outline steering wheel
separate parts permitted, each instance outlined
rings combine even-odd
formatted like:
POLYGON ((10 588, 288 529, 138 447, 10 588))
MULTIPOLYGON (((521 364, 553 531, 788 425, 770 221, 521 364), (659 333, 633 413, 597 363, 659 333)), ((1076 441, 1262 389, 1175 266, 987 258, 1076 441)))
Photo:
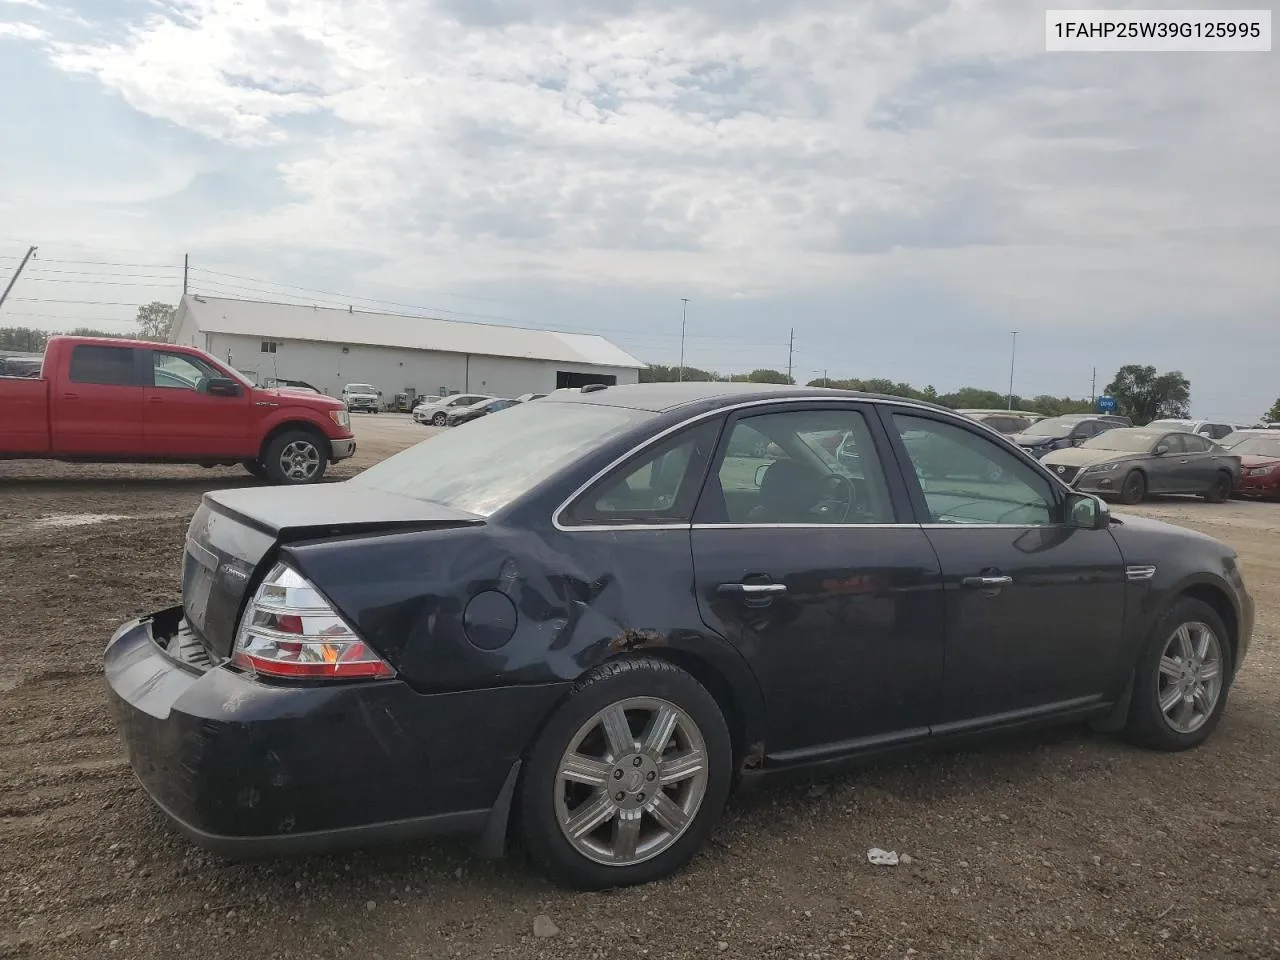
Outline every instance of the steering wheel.
POLYGON ((844 523, 854 508, 857 495, 854 485, 848 477, 837 473, 830 473, 823 482, 830 487, 829 495, 825 496, 816 507, 817 511, 826 513, 828 503, 840 507, 839 513, 834 522, 839 523, 844 523), (840 497, 841 488, 843 488, 844 496, 840 497))

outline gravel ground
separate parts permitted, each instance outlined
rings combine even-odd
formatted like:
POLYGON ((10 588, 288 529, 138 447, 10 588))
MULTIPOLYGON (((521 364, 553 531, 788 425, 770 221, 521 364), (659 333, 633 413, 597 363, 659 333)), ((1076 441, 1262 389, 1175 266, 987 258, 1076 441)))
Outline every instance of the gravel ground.
MULTIPOLYGON (((1280 505, 1167 500, 1137 510, 1215 535, 1238 548, 1260 609, 1254 645, 1217 735, 1202 749, 1175 756, 1148 753, 1076 728, 997 741, 978 750, 899 757, 832 779, 766 788, 735 800, 711 847, 676 879, 620 892, 580 895, 555 889, 516 857, 494 864, 473 857, 464 843, 419 844, 339 856, 232 866, 201 854, 167 828, 131 778, 104 705, 101 648, 119 621, 177 601, 179 557, 185 526, 203 490, 255 482, 237 469, 0 463, 0 819, 0 957, 258 958, 656 958, 1145 957, 1157 958, 1280 957, 1280 576, 1280 505), (873 846, 909 854, 909 864, 873 868, 865 855, 873 846), (86 514, 124 518, 92 523, 86 514)), ((400 416, 358 417, 360 454, 332 474, 340 479, 430 432, 400 416)))

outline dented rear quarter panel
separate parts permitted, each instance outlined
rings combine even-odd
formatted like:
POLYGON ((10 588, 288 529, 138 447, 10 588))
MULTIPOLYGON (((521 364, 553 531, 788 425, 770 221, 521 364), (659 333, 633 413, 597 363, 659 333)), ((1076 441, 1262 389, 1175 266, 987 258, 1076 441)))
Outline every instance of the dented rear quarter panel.
POLYGON ((592 668, 616 656, 646 651, 681 664, 709 679, 737 722, 735 733, 748 743, 763 738, 764 710, 760 686, 742 654, 726 640, 702 628, 694 595, 689 530, 562 532, 547 524, 520 529, 494 524, 471 528, 411 532, 356 539, 337 539, 289 545, 281 552, 326 593, 345 617, 394 665, 404 681, 420 692, 454 692, 526 684, 563 684, 565 689, 592 668), (462 616, 471 598, 491 590, 509 597, 518 615, 510 640, 496 649, 482 649, 469 640, 462 616))

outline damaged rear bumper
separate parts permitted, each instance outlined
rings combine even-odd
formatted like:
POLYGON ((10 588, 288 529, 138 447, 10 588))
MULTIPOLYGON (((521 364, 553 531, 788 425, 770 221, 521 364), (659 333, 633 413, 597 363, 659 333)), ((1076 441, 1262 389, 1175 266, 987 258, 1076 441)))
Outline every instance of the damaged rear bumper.
POLYGON ((258 681, 227 667, 202 665, 165 649, 181 626, 182 608, 172 608, 121 626, 104 652, 104 670, 111 704, 132 769, 154 802, 182 832, 203 848, 230 858, 316 852, 383 841, 447 834, 478 834, 488 853, 501 853, 510 799, 527 739, 562 693, 561 685, 539 685, 454 693, 421 694, 400 680, 321 685, 277 685, 258 681))

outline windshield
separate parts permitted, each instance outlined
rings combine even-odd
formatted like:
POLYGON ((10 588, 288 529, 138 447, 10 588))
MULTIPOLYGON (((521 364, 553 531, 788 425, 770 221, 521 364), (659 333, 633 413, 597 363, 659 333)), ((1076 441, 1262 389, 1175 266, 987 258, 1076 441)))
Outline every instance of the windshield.
POLYGON ((1280 436, 1254 436, 1245 439, 1230 449, 1235 453, 1241 455, 1253 455, 1280 458, 1280 436))
POLYGON ((353 393, 364 393, 373 394, 377 392, 373 386, 368 384, 350 384, 347 388, 348 392, 353 393))
POLYGON ((1068 436, 1081 421, 1075 418, 1063 418, 1059 417, 1038 421, 1027 428, 1026 432, 1030 435, 1052 437, 1056 438, 1068 436))
POLYGON ((1119 428, 1110 430, 1084 442, 1080 447, 1085 448, 1130 452, 1148 452, 1157 440, 1162 436, 1162 432, 1134 429, 1119 428))
POLYGON ((583 403, 554 403, 535 406, 515 405, 501 417, 482 417, 461 430, 446 432, 423 441, 375 465, 350 480, 350 484, 437 503, 486 517, 507 506, 522 494, 613 436, 653 416, 649 412, 583 403))

